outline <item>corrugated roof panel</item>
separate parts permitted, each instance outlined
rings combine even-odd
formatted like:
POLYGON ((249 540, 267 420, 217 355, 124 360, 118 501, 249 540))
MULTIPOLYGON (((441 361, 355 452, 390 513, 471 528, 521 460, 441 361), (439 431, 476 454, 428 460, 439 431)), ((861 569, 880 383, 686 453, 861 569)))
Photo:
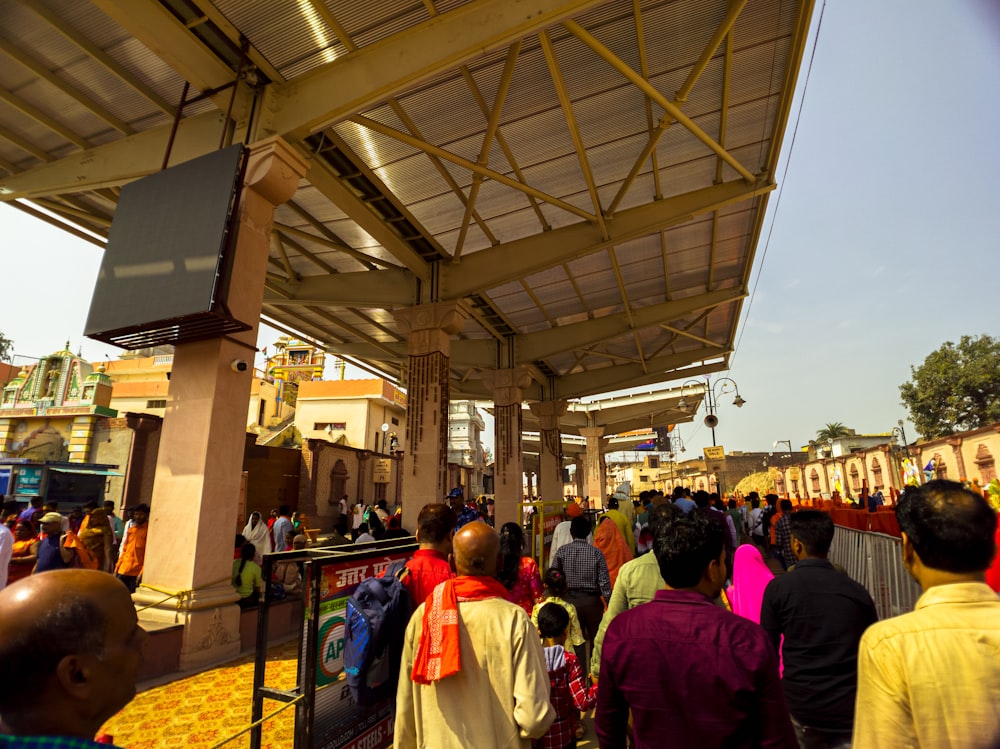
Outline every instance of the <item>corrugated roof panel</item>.
POLYGON ((337 2, 326 0, 325 4, 341 25, 359 47, 366 46, 428 20, 429 16, 426 8, 420 0, 379 0, 379 2, 337 2))
POLYGON ((247 2, 243 0, 214 0, 215 5, 271 64, 289 80, 343 56, 348 52, 333 32, 308 4, 294 0, 269 0, 265 2, 247 2))

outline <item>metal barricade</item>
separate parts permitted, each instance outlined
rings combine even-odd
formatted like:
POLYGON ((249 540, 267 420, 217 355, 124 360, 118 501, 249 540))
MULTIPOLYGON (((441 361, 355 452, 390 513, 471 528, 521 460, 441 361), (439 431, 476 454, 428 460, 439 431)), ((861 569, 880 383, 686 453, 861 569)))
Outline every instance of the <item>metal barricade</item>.
POLYGON ((851 578, 862 584, 873 598, 880 619, 889 618, 912 610, 921 593, 919 586, 906 571, 901 558, 901 539, 887 535, 837 526, 829 556, 830 560, 844 567, 851 578))

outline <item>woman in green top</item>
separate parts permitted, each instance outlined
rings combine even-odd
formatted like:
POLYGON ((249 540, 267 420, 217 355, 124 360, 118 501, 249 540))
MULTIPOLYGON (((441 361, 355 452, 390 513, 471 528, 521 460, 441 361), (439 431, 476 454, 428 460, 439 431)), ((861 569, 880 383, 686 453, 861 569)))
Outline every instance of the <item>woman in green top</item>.
POLYGON ((232 584, 240 595, 240 599, 237 603, 242 608, 257 606, 262 579, 261 569, 254 561, 256 550, 254 545, 246 542, 241 549, 241 559, 233 561, 232 584))

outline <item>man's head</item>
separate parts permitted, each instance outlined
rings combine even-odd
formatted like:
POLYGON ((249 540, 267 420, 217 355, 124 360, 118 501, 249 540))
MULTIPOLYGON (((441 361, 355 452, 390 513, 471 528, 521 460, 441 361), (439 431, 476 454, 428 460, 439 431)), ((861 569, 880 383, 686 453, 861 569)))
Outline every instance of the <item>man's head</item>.
POLYGON ((680 486, 674 486, 672 493, 672 498, 676 500, 684 496, 684 488, 680 486))
POLYGON ((984 498, 955 482, 935 479, 920 487, 908 489, 900 499, 896 509, 896 515, 902 534, 903 558, 908 570, 924 587, 928 571, 978 579, 990 565, 996 553, 995 535, 997 526, 997 516, 984 498))
POLYGON ((609 510, 617 510, 620 505, 618 498, 611 496, 607 501, 607 506, 609 510))
POLYGON ((282 517, 290 517, 291 513, 291 509, 289 505, 285 504, 281 504, 278 509, 278 515, 282 517))
POLYGON ((780 508, 783 513, 793 513, 793 505, 790 499, 782 499, 780 502, 780 508))
POLYGON ((148 521, 150 509, 146 503, 137 505, 133 509, 132 519, 135 525, 142 526, 148 521))
POLYGON ((690 513, 660 527, 654 536, 653 549, 661 575, 668 587, 675 589, 694 589, 713 599, 717 597, 723 586, 727 575, 724 546, 723 527, 698 513, 690 513))
POLYGON ((790 514, 789 521, 792 538, 791 547, 796 559, 802 559, 807 557, 820 558, 826 558, 833 539, 835 530, 833 520, 828 513, 818 510, 803 509, 790 514))
POLYGON ((293 550, 298 550, 305 549, 307 545, 307 536, 300 534, 294 536, 292 542, 292 546, 293 550))
POLYGON ((654 537, 659 533, 662 526, 671 523, 677 518, 683 516, 683 511, 678 507, 670 502, 654 507, 650 513, 648 523, 649 530, 654 537))
POLYGON ((757 497, 753 497, 750 501, 752 509, 756 509, 759 508, 760 504, 760 499, 757 497))
POLYGON ((567 504, 564 513, 566 519, 572 520, 573 518, 583 516, 583 510, 580 505, 572 501, 567 504))
POLYGON ((481 521, 473 521, 462 527, 453 537, 454 562, 456 573, 461 576, 479 576, 496 577, 500 548, 500 538, 492 527, 481 521))
POLYGON ((39 521, 44 534, 48 536, 58 536, 61 531, 63 517, 58 513, 54 512, 44 513, 39 521))
POLYGON ((699 509, 709 506, 710 496, 705 490, 697 490, 693 496, 693 500, 699 509))
POLYGON ((106 500, 103 504, 103 509, 109 516, 114 514, 115 508, 115 503, 110 500, 106 500))
POLYGON ((592 530, 591 523, 587 516, 582 515, 577 517, 572 518, 570 526, 570 534, 573 539, 586 539, 592 530))
POLYGON ((357 528, 358 535, 368 534, 369 530, 369 525, 365 522, 360 523, 357 528))
POLYGON ((0 713, 4 717, 0 732, 18 735, 55 734, 91 739, 103 723, 132 700, 146 634, 138 625, 135 609, 125 585, 108 574, 97 571, 71 569, 51 571, 29 577, 0 592, 0 672, 8 676, 0 681, 0 713))
POLYGON ((769 506, 774 507, 777 505, 779 499, 777 495, 772 493, 768 493, 770 494, 765 495, 765 501, 769 506))
POLYGON ((441 503, 431 503, 424 506, 420 511, 417 518, 417 528, 416 537, 422 547, 435 549, 446 554, 450 552, 452 536, 457 522, 457 517, 454 511, 449 505, 441 503))

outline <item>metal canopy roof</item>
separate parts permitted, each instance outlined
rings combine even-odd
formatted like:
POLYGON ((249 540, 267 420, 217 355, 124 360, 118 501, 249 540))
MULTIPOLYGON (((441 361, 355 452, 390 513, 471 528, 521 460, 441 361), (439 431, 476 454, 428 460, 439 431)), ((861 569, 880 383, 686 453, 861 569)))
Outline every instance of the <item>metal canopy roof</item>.
POLYGON ((535 380, 526 397, 574 398, 725 370, 733 343, 809 25, 812 0, 381 0, 372 3, 349 0, 0 0, 0 199, 27 199, 102 236, 110 226, 120 185, 162 168, 176 108, 187 94, 168 163, 175 164, 217 148, 228 138, 250 142, 280 134, 309 159, 310 172, 291 201, 276 211, 264 305, 266 322, 401 378, 408 344, 391 310, 427 301, 461 300, 471 314, 452 350, 453 397, 491 398, 480 373, 499 366, 527 365, 535 380))

